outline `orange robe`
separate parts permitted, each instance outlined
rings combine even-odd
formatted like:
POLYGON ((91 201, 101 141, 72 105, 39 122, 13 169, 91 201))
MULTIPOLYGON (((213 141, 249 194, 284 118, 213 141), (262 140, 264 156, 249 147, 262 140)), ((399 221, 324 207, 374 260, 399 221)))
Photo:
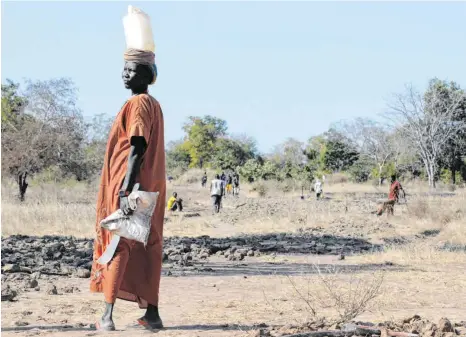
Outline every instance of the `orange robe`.
POLYGON ((94 244, 93 264, 91 274, 90 292, 103 292, 106 303, 114 303, 117 298, 138 302, 140 308, 146 308, 148 303, 157 306, 162 264, 163 227, 166 192, 164 129, 163 115, 159 103, 151 96, 147 94, 140 94, 132 97, 126 102, 118 114, 114 122, 109 135, 99 189, 97 202, 96 237, 94 244), (142 135, 148 145, 143 156, 139 174, 135 181, 140 183, 140 190, 160 193, 152 219, 152 225, 146 248, 142 243, 121 238, 114 256, 107 265, 100 265, 96 261, 102 254, 110 242, 112 235, 109 231, 100 228, 99 222, 119 208, 119 199, 118 194, 126 175, 131 139, 142 135))

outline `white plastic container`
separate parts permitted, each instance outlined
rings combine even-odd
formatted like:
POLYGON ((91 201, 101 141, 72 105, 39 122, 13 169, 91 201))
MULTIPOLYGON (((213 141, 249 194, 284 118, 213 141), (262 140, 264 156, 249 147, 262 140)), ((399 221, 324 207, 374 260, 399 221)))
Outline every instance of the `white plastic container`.
POLYGON ((128 49, 133 48, 147 51, 151 51, 155 53, 155 46, 151 26, 150 17, 146 13, 139 9, 130 5, 128 7, 128 13, 123 19, 123 24, 125 33, 126 41, 126 45, 128 49))

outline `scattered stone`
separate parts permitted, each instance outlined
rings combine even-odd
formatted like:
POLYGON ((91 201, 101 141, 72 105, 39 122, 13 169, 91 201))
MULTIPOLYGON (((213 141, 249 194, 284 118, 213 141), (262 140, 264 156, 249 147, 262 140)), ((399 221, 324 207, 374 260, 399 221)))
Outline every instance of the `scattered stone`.
POLYGON ((310 336, 314 332, 325 330, 332 330, 336 332, 343 332, 343 334, 332 334, 328 336, 344 335, 344 333, 355 331, 358 325, 370 327, 370 330, 380 330, 372 337, 386 337, 390 335, 390 331, 395 332, 403 332, 407 334, 415 334, 421 337, 425 336, 444 337, 454 337, 458 335, 462 336, 466 335, 453 331, 441 331, 440 327, 447 330, 458 324, 453 324, 444 317, 439 323, 439 327, 428 320, 424 319, 417 315, 408 318, 396 321, 387 321, 376 325, 369 322, 354 321, 343 324, 334 324, 323 319, 309 322, 301 325, 291 325, 277 326, 269 327, 263 331, 261 336, 303 336, 310 336))
POLYGON ((62 289, 63 293, 75 293, 80 292, 79 288, 72 286, 66 286, 62 289))
MULTIPOLYGON (((309 254, 329 254, 340 255, 356 253, 375 249, 372 244, 353 237, 342 237, 337 239, 330 235, 321 235, 318 228, 302 229, 299 233, 287 233, 250 235, 221 238, 212 238, 208 236, 202 236, 194 238, 186 237, 170 237, 164 238, 163 262, 185 267, 206 260, 212 255, 221 256, 231 261, 240 261, 247 257, 257 257, 263 254, 296 253, 309 254)), ((93 240, 68 237, 53 236, 35 237, 20 235, 15 235, 2 239, 2 279, 4 279, 3 273, 10 274, 31 273, 30 279, 49 278, 49 275, 72 276, 83 278, 89 278, 93 260, 93 240)), ((249 205, 257 212, 263 212, 262 208, 253 200, 245 206, 249 205)), ((267 213, 274 211, 266 208, 267 213)), ((227 213, 221 216, 229 217, 227 213)))
POLYGON ((31 274, 31 278, 36 280, 40 279, 40 277, 41 273, 39 272, 35 272, 31 274))
POLYGON ((53 284, 49 284, 46 289, 46 293, 49 295, 57 295, 58 293, 56 286, 53 284))
POLYGON ((446 318, 441 318, 438 324, 438 330, 442 332, 454 332, 453 326, 452 325, 450 321, 446 318))
POLYGON ((91 274, 89 270, 81 268, 80 268, 76 270, 75 275, 76 277, 81 278, 89 278, 91 274))
POLYGON ((28 326, 29 324, 28 322, 22 321, 17 321, 13 324, 15 324, 15 326, 21 327, 28 326))
POLYGON ((20 266, 16 264, 8 264, 3 267, 2 268, 2 272, 7 273, 11 273, 20 272, 20 266))
POLYGON ((38 287, 38 281, 35 279, 30 279, 28 282, 28 287, 30 288, 34 288, 38 287))
POLYGON ((15 290, 11 289, 9 285, 7 284, 2 283, 1 292, 1 301, 13 301, 17 295, 17 293, 15 290))

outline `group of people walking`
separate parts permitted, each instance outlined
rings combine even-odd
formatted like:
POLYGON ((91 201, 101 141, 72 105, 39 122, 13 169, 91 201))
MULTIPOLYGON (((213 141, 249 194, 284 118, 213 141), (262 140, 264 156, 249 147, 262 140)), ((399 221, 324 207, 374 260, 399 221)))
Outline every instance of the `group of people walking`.
MULTIPOLYGON (((210 194, 214 213, 217 213, 221 210, 222 199, 227 195, 239 196, 239 175, 235 173, 227 175, 223 172, 222 175, 216 174, 210 185, 210 194)), ((177 192, 174 192, 172 196, 168 199, 167 206, 167 210, 172 212, 177 211, 182 211, 183 209, 182 199, 178 197, 177 192)), ((207 181, 208 179, 206 171, 201 179, 201 185, 203 188, 207 187, 207 181)))
MULTIPOLYGON (((223 196, 227 195, 232 194, 237 196, 239 193, 239 175, 236 173, 226 175, 223 171, 221 175, 217 175, 216 174, 215 179, 221 180, 221 181, 223 185, 223 196)), ((206 171, 204 174, 201 180, 201 186, 205 188, 207 185, 207 181, 208 179, 206 171)))
MULTIPOLYGON (((230 174, 227 176, 223 171, 222 175, 216 174, 210 185, 210 192, 212 203, 214 213, 218 213, 221 207, 222 198, 228 195, 239 196, 239 175, 236 173, 230 174)), ((202 186, 205 187, 207 179, 206 172, 202 179, 202 186)))

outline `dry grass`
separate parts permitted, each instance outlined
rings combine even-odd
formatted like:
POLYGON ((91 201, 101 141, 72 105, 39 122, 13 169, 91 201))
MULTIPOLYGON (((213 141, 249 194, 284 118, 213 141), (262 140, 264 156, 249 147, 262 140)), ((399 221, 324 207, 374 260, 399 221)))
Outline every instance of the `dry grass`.
MULTIPOLYGON (((431 230, 441 230, 438 238, 445 242, 464 244, 466 235, 461 224, 465 220, 466 210, 466 192, 457 190, 455 197, 408 197, 408 205, 396 205, 394 217, 388 218, 384 217, 378 218, 369 213, 376 208, 376 202, 365 197, 364 193, 373 192, 374 186, 348 184, 326 187, 325 192, 331 188, 336 191, 329 202, 317 202, 312 199, 303 203, 293 192, 275 197, 270 196, 259 202, 259 211, 242 214, 242 208, 235 210, 237 203, 227 198, 224 203, 224 212, 238 215, 234 222, 225 222, 209 213, 210 202, 208 191, 197 185, 175 182, 168 185, 168 195, 176 190, 184 200, 187 208, 195 212, 204 212, 201 217, 170 216, 171 220, 166 227, 166 235, 206 235, 219 236, 251 233, 294 232, 306 228, 321 227, 328 230, 336 226, 345 227, 344 235, 357 236, 359 232, 375 240, 379 236, 408 236, 431 230), (387 223, 391 224, 383 231, 376 233, 376 229, 387 223), (351 195, 344 191, 352 191, 351 195)), ((2 235, 20 234, 60 234, 92 237, 94 234, 96 185, 77 184, 73 186, 61 185, 45 185, 31 186, 27 193, 25 203, 19 204, 15 196, 15 186, 4 182, 2 186, 2 235)), ((243 186, 240 203, 248 202, 244 197, 249 186, 243 186)), ((407 190, 412 193, 416 186, 408 186, 407 190)))
POLYGON ((45 185, 32 186, 28 189, 25 203, 19 203, 17 199, 15 186, 3 181, 2 186, 2 235, 22 234, 35 235, 50 235, 54 234, 65 235, 74 235, 79 237, 93 235, 93 225, 95 221, 95 200, 97 191, 94 185, 81 184, 77 184, 73 186, 43 184, 45 185))

